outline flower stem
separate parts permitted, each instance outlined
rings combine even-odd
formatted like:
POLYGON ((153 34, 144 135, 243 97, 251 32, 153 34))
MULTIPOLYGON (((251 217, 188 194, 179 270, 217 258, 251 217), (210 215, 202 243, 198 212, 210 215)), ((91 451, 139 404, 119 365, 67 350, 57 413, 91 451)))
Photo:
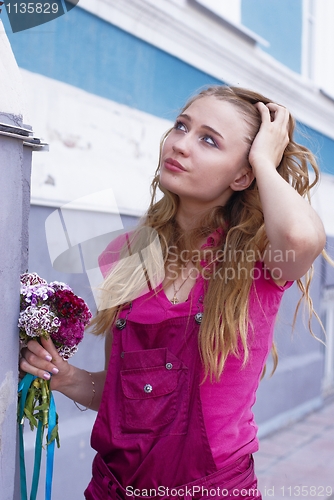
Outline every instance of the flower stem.
POLYGON ((42 410, 42 421, 43 427, 47 426, 48 422, 49 402, 49 382, 43 379, 41 379, 41 385, 42 401, 42 405, 46 407, 46 408, 42 410))

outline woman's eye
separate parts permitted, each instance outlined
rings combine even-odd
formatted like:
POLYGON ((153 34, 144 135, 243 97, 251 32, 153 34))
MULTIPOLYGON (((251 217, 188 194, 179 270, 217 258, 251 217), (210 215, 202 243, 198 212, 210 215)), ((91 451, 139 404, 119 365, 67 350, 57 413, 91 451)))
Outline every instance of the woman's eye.
POLYGON ((186 127, 185 124, 180 121, 176 121, 175 126, 174 124, 174 129, 184 131, 186 131, 186 127))
POLYGON ((203 141, 212 146, 217 147, 217 143, 215 141, 211 136, 207 135, 203 136, 203 141))

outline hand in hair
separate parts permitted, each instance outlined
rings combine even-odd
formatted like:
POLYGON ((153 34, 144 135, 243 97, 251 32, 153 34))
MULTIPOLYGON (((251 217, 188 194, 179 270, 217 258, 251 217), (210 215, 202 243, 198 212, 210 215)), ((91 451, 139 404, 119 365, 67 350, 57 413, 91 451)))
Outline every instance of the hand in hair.
MULTIPOLYGON (((249 156, 258 187, 264 218, 266 234, 268 238, 267 251, 264 256, 264 262, 267 268, 272 271, 273 276, 282 283, 286 281, 299 279, 308 271, 315 259, 323 249, 325 244, 325 233, 321 220, 308 202, 298 193, 297 184, 291 183, 280 174, 286 170, 287 163, 291 155, 288 150, 292 148, 292 140, 289 136, 288 129, 290 118, 289 112, 283 107, 273 103, 265 105, 260 102, 255 105, 261 116, 261 125, 252 145, 249 156)), ((300 173, 306 175, 302 169, 300 173)))
POLYGON ((249 155, 249 161, 252 167, 255 177, 257 169, 262 167, 267 168, 271 166, 277 168, 281 161, 285 149, 289 143, 288 124, 289 126, 289 113, 287 109, 275 103, 269 103, 266 105, 259 101, 255 106, 258 110, 261 116, 261 125, 259 131, 254 140, 249 155))

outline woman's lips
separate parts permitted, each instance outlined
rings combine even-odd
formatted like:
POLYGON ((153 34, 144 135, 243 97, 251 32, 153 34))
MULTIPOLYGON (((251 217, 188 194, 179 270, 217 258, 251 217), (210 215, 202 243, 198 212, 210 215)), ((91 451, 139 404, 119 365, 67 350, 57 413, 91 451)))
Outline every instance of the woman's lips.
POLYGON ((186 171, 184 167, 177 161, 171 158, 167 158, 164 162, 164 167, 167 169, 171 171, 178 171, 178 172, 182 171, 186 171))

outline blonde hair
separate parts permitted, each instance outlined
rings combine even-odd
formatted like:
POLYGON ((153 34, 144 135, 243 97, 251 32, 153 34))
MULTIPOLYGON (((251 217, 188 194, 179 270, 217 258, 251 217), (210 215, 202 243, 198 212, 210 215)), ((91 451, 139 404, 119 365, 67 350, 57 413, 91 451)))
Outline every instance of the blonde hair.
MULTIPOLYGON (((252 272, 256 260, 261 260, 268 244, 264 223, 263 213, 256 178, 246 190, 235 192, 226 205, 217 207, 206 213, 191 232, 184 234, 176 222, 176 216, 178 208, 178 196, 161 186, 159 176, 162 145, 170 130, 164 136, 161 143, 159 164, 152 183, 152 199, 147 213, 140 226, 152 228, 158 233, 166 266, 169 259, 170 247, 176 247, 180 255, 183 249, 193 250, 197 248, 197 244, 200 239, 211 234, 219 227, 225 231, 210 250, 213 256, 223 253, 228 258, 228 252, 233 255, 233 259, 224 258, 220 259, 214 257, 204 270, 207 285, 204 301, 204 313, 199 335, 199 348, 206 376, 218 380, 223 370, 228 354, 239 356, 238 341, 242 343, 244 365, 249 358, 248 319, 248 298, 253 281, 252 272), (163 194, 162 198, 156 202, 156 195, 158 188, 163 194), (231 272, 229 277, 225 272, 227 261, 231 272), (256 255, 255 259, 244 259, 245 255, 256 255), (241 265, 246 272, 241 275, 238 271, 241 265), (225 279, 215 279, 223 272, 225 279)), ((290 114, 289 121, 289 141, 277 170, 280 175, 302 196, 310 200, 310 189, 319 181, 319 172, 314 155, 305 147, 294 142, 293 137, 295 122, 290 114), (310 182, 308 166, 314 171, 314 180, 310 182)), ((258 102, 268 103, 273 101, 257 93, 239 87, 213 86, 204 90, 189 100, 181 112, 182 113, 195 101, 204 97, 211 96, 234 105, 248 126, 249 135, 243 139, 249 143, 249 149, 260 127, 261 117, 254 104, 258 102)), ((116 306, 99 312, 94 321, 94 334, 100 334, 108 331, 123 306, 116 306)), ((311 317, 314 312, 312 301, 309 292, 311 275, 307 274, 304 283, 298 279, 298 285, 308 306, 310 315, 309 326, 311 331, 311 317)), ((106 289, 112 290, 114 280, 109 278, 106 289)), ((178 265, 181 271, 182 263, 180 258, 178 265)), ((133 269, 127 273, 129 278, 133 273, 133 269)), ((204 260, 206 250, 202 250, 204 260)))

